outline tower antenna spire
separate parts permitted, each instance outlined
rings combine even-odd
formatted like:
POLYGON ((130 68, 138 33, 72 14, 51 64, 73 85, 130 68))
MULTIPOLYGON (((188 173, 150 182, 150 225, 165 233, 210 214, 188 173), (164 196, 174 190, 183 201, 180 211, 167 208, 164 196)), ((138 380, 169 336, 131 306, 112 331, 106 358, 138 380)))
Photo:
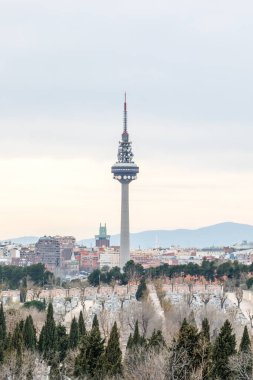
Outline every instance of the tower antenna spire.
POLYGON ((124 119, 123 117, 124 128, 123 132, 126 133, 127 133, 127 104, 126 97, 126 93, 125 91, 125 95, 124 108, 124 119))

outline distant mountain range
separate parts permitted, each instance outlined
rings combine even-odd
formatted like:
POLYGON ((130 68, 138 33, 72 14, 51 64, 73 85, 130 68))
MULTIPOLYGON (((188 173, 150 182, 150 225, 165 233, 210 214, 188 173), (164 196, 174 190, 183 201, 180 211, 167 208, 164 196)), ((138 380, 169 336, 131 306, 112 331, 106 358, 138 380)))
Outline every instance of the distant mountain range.
MULTIPOLYGON (((141 248, 168 247, 173 246, 201 248, 215 246, 227 246, 239 243, 245 240, 249 241, 253 241, 253 226, 249 225, 230 222, 223 223, 192 230, 187 229, 167 230, 152 230, 135 233, 131 233, 131 248, 141 248)), ((85 239, 78 242, 88 247, 94 246, 94 239, 85 239)), ((119 235, 111 235, 111 245, 119 245, 119 235)))
MULTIPOLYGON (((150 230, 131 234, 131 248, 142 248, 167 247, 173 246, 201 248, 215 246, 226 246, 235 244, 246 240, 249 242, 253 242, 253 226, 249 225, 230 222, 223 223, 192 230, 187 229, 167 230, 150 230)), ((33 244, 37 242, 39 238, 32 236, 30 237, 25 237, 6 239, 18 244, 33 244)), ((83 239, 77 243, 90 247, 95 245, 95 241, 92 237, 91 239, 83 239)), ((119 235, 111 235, 111 245, 119 245, 119 235)))

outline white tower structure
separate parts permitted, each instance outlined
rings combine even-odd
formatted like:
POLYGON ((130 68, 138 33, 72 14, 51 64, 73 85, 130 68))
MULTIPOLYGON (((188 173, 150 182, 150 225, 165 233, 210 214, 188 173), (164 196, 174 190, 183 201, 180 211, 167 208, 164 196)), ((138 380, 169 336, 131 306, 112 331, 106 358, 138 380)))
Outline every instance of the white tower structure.
POLYGON ((118 152, 118 159, 116 163, 112 166, 111 171, 114 176, 113 178, 117 180, 121 183, 121 222, 120 245, 120 266, 122 270, 126 262, 130 260, 130 254, 129 211, 129 185, 131 181, 137 179, 137 173, 139 173, 139 167, 133 162, 132 144, 129 140, 129 136, 127 126, 127 112, 126 93, 125 95, 124 110, 122 139, 119 143, 118 152))

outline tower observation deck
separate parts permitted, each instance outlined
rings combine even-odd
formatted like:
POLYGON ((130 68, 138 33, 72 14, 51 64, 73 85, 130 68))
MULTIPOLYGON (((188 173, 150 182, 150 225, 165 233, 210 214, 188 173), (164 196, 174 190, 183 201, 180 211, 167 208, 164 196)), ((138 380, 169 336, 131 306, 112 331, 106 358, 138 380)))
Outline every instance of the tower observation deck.
POLYGON ((127 112, 126 93, 125 96, 124 109, 123 124, 123 129, 122 138, 119 143, 118 152, 118 159, 116 163, 112 166, 111 171, 114 175, 113 178, 117 180, 121 183, 121 222, 120 245, 120 266, 122 269, 126 262, 130 260, 130 249, 129 226, 129 183, 136 179, 139 172, 139 167, 133 162, 132 144, 129 140, 129 136, 127 126, 127 112))

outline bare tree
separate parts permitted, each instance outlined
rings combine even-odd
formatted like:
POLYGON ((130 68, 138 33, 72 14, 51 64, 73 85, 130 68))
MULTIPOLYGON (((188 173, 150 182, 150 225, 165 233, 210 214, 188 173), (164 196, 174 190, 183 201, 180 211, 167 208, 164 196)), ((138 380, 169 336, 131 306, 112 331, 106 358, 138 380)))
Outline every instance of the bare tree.
POLYGON ((253 328, 253 313, 250 312, 250 310, 248 310, 247 313, 250 320, 251 328, 253 328))
POLYGON ((211 298, 211 294, 208 292, 206 292, 202 294, 201 293, 200 297, 202 301, 204 303, 205 309, 206 307, 209 302, 211 298))
POLYGON ((240 305, 243 299, 243 290, 241 288, 237 288, 235 292, 235 296, 237 300, 237 305, 239 309, 240 307, 240 305))
POLYGON ((125 358, 124 365, 124 379, 129 380, 164 380, 165 378, 165 369, 164 362, 165 364, 166 351, 159 351, 159 352, 151 350, 146 350, 142 348, 131 353, 127 353, 125 358))
POLYGON ((223 291, 218 295, 219 301, 220 299, 220 304, 221 310, 223 310, 225 302, 226 302, 227 298, 227 294, 223 291))
POLYGON ((236 379, 239 380, 252 380, 252 353, 247 353, 243 352, 233 356, 229 359, 229 367, 236 375, 236 379))

